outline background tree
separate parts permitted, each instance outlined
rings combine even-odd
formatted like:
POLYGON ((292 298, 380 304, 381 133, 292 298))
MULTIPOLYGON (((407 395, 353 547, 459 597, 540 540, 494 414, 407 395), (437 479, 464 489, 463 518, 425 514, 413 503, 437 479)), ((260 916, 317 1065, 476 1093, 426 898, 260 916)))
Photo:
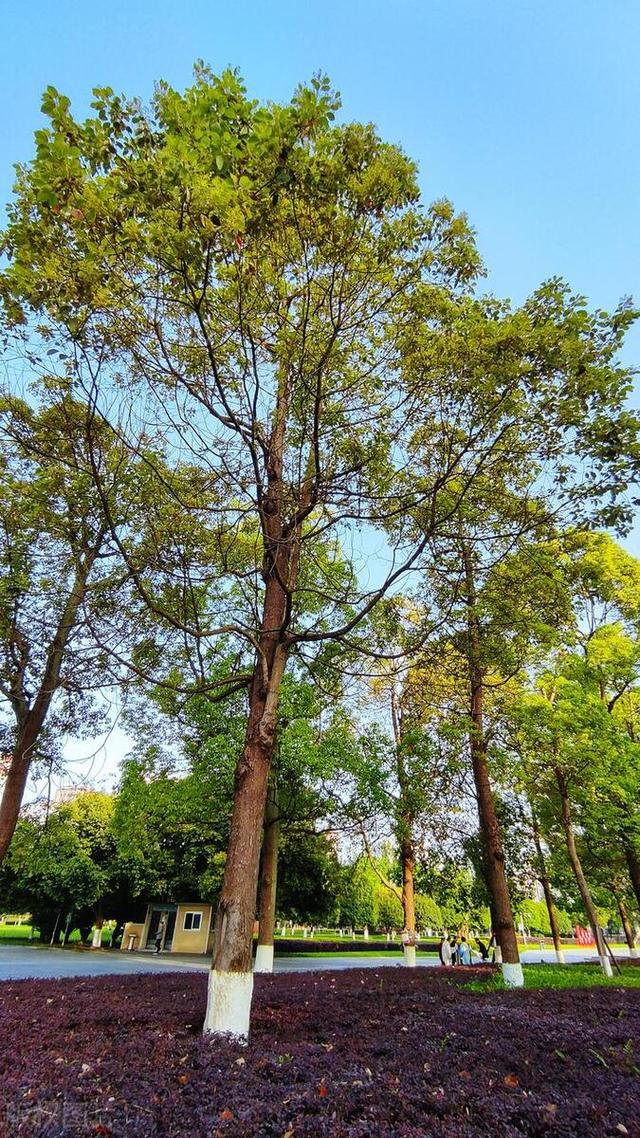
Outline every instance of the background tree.
MULTIPOLYGON (((113 617, 127 606, 127 576, 116 550, 109 524, 141 534, 144 529, 145 477, 107 425, 93 423, 86 407, 52 379, 50 395, 37 408, 11 395, 0 397, 0 436, 3 448, 0 469, 0 558, 3 570, 0 585, 0 686, 3 744, 10 757, 0 804, 0 862, 10 846, 30 770, 42 761, 49 764, 60 756, 60 741, 67 735, 87 735, 104 727, 105 707, 99 692, 120 678, 105 652, 113 640, 113 617), (104 494, 110 503, 110 523, 101 508, 104 494), (93 473, 99 469, 103 488, 97 492, 93 473)), ((136 632, 121 619, 115 632, 122 652, 136 632)))
POLYGON ((77 793, 74 799, 55 808, 45 818, 27 817, 20 821, 0 878, 0 904, 4 907, 17 907, 30 911, 43 939, 48 940, 53 936, 66 939, 75 928, 79 928, 83 941, 88 939, 91 929, 95 925, 94 947, 101 947, 104 919, 114 919, 121 925, 140 909, 140 901, 136 901, 136 867, 119 851, 113 825, 114 801, 112 796, 94 790, 77 793))

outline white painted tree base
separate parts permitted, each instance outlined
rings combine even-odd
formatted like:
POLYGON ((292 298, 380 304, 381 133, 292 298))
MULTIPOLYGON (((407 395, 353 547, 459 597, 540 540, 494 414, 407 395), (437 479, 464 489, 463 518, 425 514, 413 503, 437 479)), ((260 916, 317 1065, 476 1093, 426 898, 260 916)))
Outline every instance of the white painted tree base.
POLYGON ((638 958, 640 954, 638 949, 639 948, 635 947, 631 949, 629 954, 631 958, 638 958))
POLYGON ((603 972, 606 977, 612 977, 613 973, 611 963, 608 956, 600 956, 599 958, 601 967, 603 972))
POLYGON ((404 964, 408 967, 416 967, 416 947, 413 945, 404 945, 404 964))
POLYGON ((274 944, 257 944, 256 953, 253 969, 254 973, 273 973, 274 951, 274 944))
POLYGON ((565 964, 565 955, 563 950, 556 950, 555 957, 556 955, 556 964, 565 964))
POLYGON ((92 942, 92 948, 102 948, 102 928, 96 928, 93 933, 92 942))
POLYGON ((212 970, 209 975, 208 1000, 203 1029, 204 1033, 230 1036, 242 1043, 247 1043, 249 1033, 251 1005, 253 988, 253 972, 234 973, 212 970))
POLYGON ((502 964, 502 951, 500 946, 496 944, 495 949, 495 964, 502 964))
POLYGON ((502 963, 501 967, 504 983, 510 987, 524 987, 524 979, 522 965, 519 963, 502 963))

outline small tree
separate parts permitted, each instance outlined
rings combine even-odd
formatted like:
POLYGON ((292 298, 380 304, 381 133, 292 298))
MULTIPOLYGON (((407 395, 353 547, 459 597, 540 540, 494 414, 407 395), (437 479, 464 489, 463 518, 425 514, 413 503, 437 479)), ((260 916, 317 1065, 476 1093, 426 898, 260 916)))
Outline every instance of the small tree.
MULTIPOLYGON (((0 804, 0 863, 12 839, 30 771, 39 761, 59 758, 59 739, 68 734, 88 734, 99 729, 101 719, 100 688, 121 678, 116 666, 107 671, 104 643, 112 640, 114 616, 127 607, 127 580, 110 526, 144 534, 145 478, 110 428, 93 420, 86 407, 52 379, 49 394, 38 409, 16 397, 0 395, 0 440, 4 449, 0 469, 0 692, 4 702, 2 726, 3 744, 9 757, 0 804), (103 489, 97 493, 94 471, 99 470, 103 489), (110 521, 102 509, 104 496, 109 503, 110 521)), ((131 633, 123 619, 115 619, 121 653, 131 644, 131 633)))

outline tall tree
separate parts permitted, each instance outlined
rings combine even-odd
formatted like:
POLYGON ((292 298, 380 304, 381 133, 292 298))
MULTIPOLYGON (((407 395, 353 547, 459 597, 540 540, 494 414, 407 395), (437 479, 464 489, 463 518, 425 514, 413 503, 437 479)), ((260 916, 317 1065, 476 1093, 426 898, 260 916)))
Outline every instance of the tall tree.
MULTIPOLYGON (((198 67, 195 84, 183 95, 161 83, 149 111, 106 90, 96 91, 94 116, 83 123, 73 119, 68 100, 49 89, 42 104, 51 124, 38 134, 35 161, 20 170, 5 243, 10 261, 1 284, 7 312, 16 321, 35 311, 40 324, 77 359, 86 392, 106 418, 120 405, 119 429, 137 449, 140 432, 158 430, 198 460, 219 501, 209 512, 210 529, 226 556, 224 588, 218 590, 218 609, 188 628, 200 641, 230 634, 255 651, 244 750, 239 760, 225 878, 219 905, 206 1030, 247 1035, 252 984, 250 958, 262 826, 282 678, 290 653, 349 635, 387 589, 414 565, 419 551, 399 533, 385 578, 360 591, 352 571, 320 582, 304 571, 316 561, 320 542, 331 554, 331 538, 403 508, 383 490, 406 453, 413 404, 397 382, 396 327, 406 308, 406 299, 421 279, 433 286, 432 318, 438 319, 438 297, 458 291, 475 276, 479 262, 468 227, 446 202, 420 212, 414 165, 366 125, 332 126, 338 102, 323 79, 299 89, 287 107, 249 101, 235 73, 216 77, 198 67), (234 562, 234 539, 246 519, 255 544, 254 573, 234 562), (131 423, 142 414, 145 423, 132 438, 131 423), (134 395, 124 406, 127 385, 134 395)), ((123 539, 120 549, 141 593, 149 598, 147 585, 123 539)), ((425 499, 437 492, 433 482, 421 491, 425 499)), ((419 398, 424 414, 429 391, 419 398)))

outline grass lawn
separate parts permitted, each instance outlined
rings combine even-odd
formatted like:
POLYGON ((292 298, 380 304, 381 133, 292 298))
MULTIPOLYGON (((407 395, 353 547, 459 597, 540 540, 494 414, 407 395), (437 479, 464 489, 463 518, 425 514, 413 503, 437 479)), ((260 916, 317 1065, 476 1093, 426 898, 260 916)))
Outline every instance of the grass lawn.
POLYGON ((14 925, 0 924, 0 942, 5 941, 11 942, 20 941, 28 941, 31 931, 31 926, 27 925, 14 925))
MULTIPOLYGON (((31 926, 27 925, 8 925, 4 924, 0 926, 0 944, 4 943, 32 943, 34 947, 41 946, 43 942, 39 941, 39 931, 34 928, 34 938, 32 942, 29 940, 31 931, 31 926)), ((104 928, 102 932, 102 943, 103 947, 108 947, 112 929, 104 928)), ((76 928, 69 938, 69 944, 74 945, 80 945, 80 932, 76 928)))
MULTIPOLYGON (((523 964, 525 989, 542 991, 547 989, 568 990, 587 988, 640 988, 640 966, 622 960, 620 973, 615 971, 611 979, 605 976, 598 963, 578 963, 569 965, 545 964, 523 964)), ((465 986, 467 990, 483 993, 503 991, 518 992, 504 985, 500 969, 496 968, 482 975, 473 977, 465 986)), ((457 969, 453 982, 460 973, 457 969)))
POLYGON ((577 963, 569 966, 545 964, 525 964, 523 968, 525 977, 525 984, 528 988, 543 989, 560 989, 605 987, 614 988, 619 987, 640 988, 640 966, 620 961, 621 971, 619 975, 614 969, 614 975, 610 978, 605 977, 598 963, 577 963))

